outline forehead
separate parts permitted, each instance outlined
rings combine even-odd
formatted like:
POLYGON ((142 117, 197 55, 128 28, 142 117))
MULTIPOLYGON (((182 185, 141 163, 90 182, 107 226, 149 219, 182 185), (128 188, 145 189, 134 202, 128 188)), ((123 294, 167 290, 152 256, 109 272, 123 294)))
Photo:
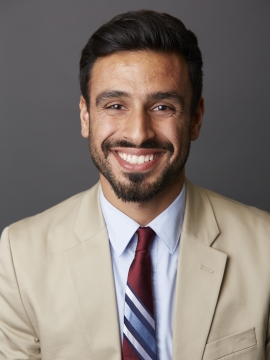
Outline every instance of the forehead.
POLYGON ((135 51, 125 52, 118 52, 97 60, 92 68, 90 85, 91 91, 91 96, 95 94, 108 89, 112 90, 115 89, 132 93, 137 93, 142 94, 157 91, 178 91, 190 93, 190 85, 188 67, 184 58, 180 55, 173 53, 158 53, 150 51, 135 51))

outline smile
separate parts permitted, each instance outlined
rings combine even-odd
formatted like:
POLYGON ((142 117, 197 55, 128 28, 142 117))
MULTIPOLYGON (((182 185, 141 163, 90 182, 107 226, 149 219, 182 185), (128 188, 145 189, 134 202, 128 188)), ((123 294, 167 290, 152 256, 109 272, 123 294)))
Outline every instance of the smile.
POLYGON ((141 164, 146 163, 152 161, 162 155, 160 153, 143 155, 135 155, 129 154, 122 152, 117 152, 118 156, 125 161, 131 164, 141 164))

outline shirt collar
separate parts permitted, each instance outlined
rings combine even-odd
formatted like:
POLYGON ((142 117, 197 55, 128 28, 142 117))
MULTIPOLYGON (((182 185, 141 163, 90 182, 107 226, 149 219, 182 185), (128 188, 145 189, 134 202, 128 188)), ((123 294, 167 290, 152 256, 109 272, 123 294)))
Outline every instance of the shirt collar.
MULTIPOLYGON (((109 238, 114 250, 119 257, 129 244, 129 242, 140 225, 115 207, 106 199, 100 186, 100 202, 102 211, 106 225, 109 238)), ((182 190, 173 203, 147 225, 151 227, 156 233, 159 238, 164 241, 171 255, 175 250, 179 240, 182 227, 185 207, 186 189, 184 185, 182 190)))

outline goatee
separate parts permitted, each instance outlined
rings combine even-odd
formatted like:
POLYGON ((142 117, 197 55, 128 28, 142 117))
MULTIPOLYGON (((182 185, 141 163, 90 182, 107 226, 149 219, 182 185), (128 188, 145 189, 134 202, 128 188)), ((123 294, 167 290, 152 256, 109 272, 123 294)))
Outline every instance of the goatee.
POLYGON ((128 141, 122 140, 111 140, 107 139, 103 141, 100 154, 94 141, 92 132, 90 128, 89 135, 89 146, 92 159, 99 172, 106 178, 118 198, 125 202, 147 202, 171 185, 178 177, 184 168, 187 159, 189 154, 190 146, 190 141, 189 136, 185 137, 182 145, 181 152, 171 163, 169 161, 174 153, 174 145, 170 142, 163 142, 153 139, 143 142, 139 147, 128 141), (143 172, 121 172, 127 181, 123 182, 119 181, 114 173, 108 160, 110 149, 119 147, 123 148, 152 149, 159 149, 167 151, 167 163, 163 170, 153 182, 150 183, 146 181, 151 175, 153 171, 143 172))

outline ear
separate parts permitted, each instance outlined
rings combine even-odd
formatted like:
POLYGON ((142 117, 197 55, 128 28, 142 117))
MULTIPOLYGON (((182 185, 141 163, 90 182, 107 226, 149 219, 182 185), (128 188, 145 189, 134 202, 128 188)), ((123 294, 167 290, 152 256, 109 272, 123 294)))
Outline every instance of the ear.
POLYGON ((202 123, 203 116, 205 108, 204 107, 204 100, 205 99, 201 98, 198 105, 196 110, 191 120, 191 139, 192 141, 196 140, 199 136, 202 123))
POLYGON ((80 99, 79 106, 80 110, 81 128, 81 133, 83 137, 88 138, 89 134, 89 113, 87 107, 86 102, 83 96, 81 96, 80 99))

